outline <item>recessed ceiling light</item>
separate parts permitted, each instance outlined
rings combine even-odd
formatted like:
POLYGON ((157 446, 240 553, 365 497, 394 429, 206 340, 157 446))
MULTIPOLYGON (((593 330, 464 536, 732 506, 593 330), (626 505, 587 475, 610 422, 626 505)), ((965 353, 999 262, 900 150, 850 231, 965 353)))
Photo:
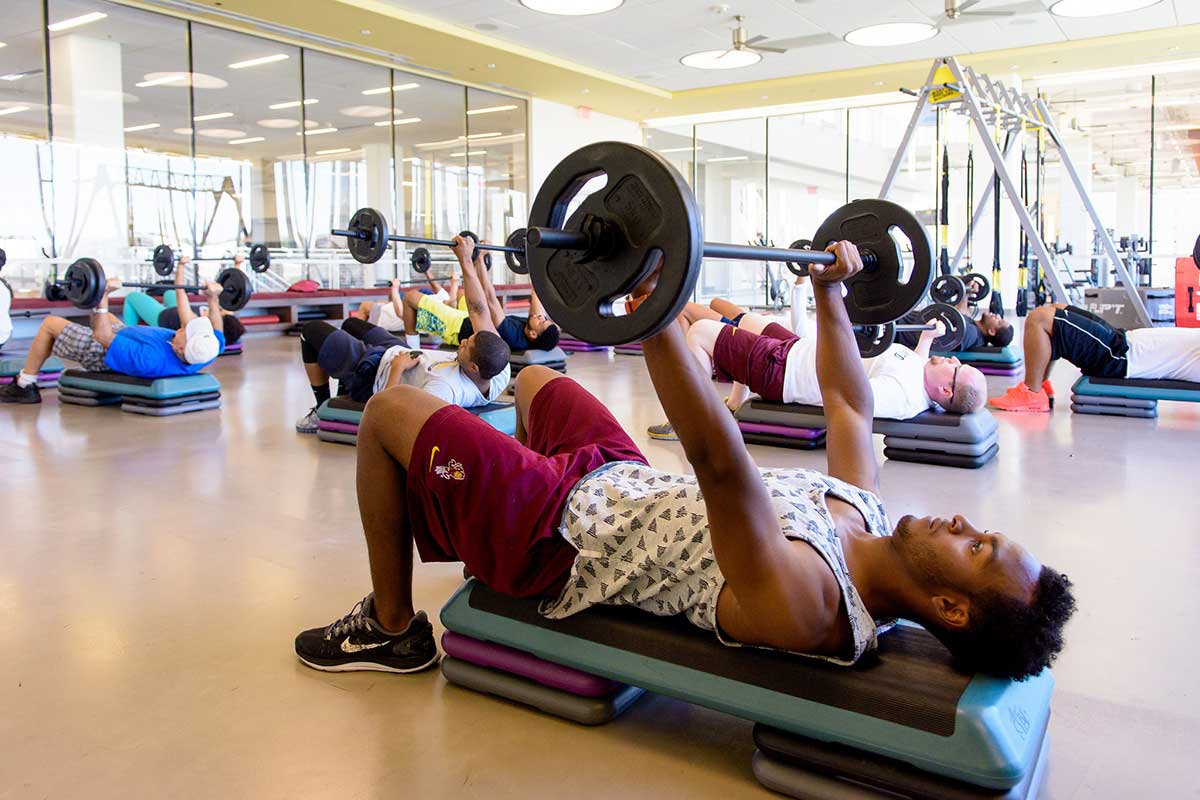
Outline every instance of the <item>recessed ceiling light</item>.
POLYGON ((362 90, 361 94, 366 95, 370 95, 385 94, 389 92, 397 92, 409 90, 417 88, 420 84, 416 83, 406 83, 396 85, 392 87, 383 87, 365 90, 362 90))
POLYGON ((289 59, 289 55, 285 53, 279 53, 236 62, 227 65, 229 69, 237 70, 255 66, 267 64, 289 59))
POLYGON ((7 45, 6 43, 2 42, 0 42, 0 48, 6 47, 7 45))
POLYGON ((450 157, 461 157, 468 156, 481 155, 486 154, 486 150, 473 150, 469 151, 465 151, 452 153, 449 154, 450 157))
POLYGON ((699 69, 717 70, 747 67, 757 63, 761 60, 762 56, 755 51, 726 49, 727 50, 713 50, 697 52, 687 55, 680 59, 681 63, 686 66, 699 69))
MULTIPOLYGON (((688 146, 686 147, 666 148, 657 150, 657 152, 662 153, 689 152, 693 151, 693 146, 688 146)), ((697 145, 694 149, 698 151, 702 149, 702 147, 697 145)))
POLYGON ((494 63, 490 63, 486 65, 488 69, 494 69, 496 68, 496 64, 494 63))
POLYGON ((160 127, 160 123, 149 123, 127 127, 122 130, 127 133, 155 129, 160 127))
POLYGON ((0 116, 4 116, 18 113, 30 110, 31 107, 27 105, 17 105, 4 108, 0 108, 0 116))
POLYGON ((185 73, 172 73, 148 79, 134 85, 138 88, 146 88, 154 86, 161 85, 182 81, 187 77, 185 73))
POLYGON ((335 127, 327 127, 325 128, 318 128, 302 132, 297 132, 296 135, 306 135, 304 136, 321 135, 336 132, 339 130, 335 127))
MULTIPOLYGON (((356 105, 339 109, 339 113, 347 116, 359 118, 375 118, 392 115, 392 109, 387 107, 371 105, 356 105)), ((396 113, 402 113, 397 108, 396 113)))
POLYGON ((396 119, 391 121, 385 120, 374 123, 374 126, 381 127, 385 127, 390 124, 394 126, 406 125, 418 123, 422 121, 422 119, 418 117, 412 117, 410 118, 396 119))
POLYGON ((584 94, 588 94, 590 93, 590 89, 588 88, 584 88, 581 93, 584 94))
POLYGON ((204 129, 197 129, 196 134, 208 138, 230 140, 246 137, 246 132, 241 130, 232 129, 210 128, 204 129))
POLYGON ((508 105, 504 105, 489 107, 475 109, 471 109, 466 112, 468 116, 472 116, 477 115, 514 110, 519 107, 513 103, 508 105))
POLYGON ((531 10, 548 14, 577 16, 604 13, 615 9, 621 6, 625 0, 520 0, 521 4, 531 10))
POLYGON ((49 31, 56 32, 73 28, 92 23, 108 17, 105 13, 97 12, 90 13, 53 23, 47 26, 49 31))
POLYGON ((315 104, 319 102, 317 99, 309 98, 302 101, 298 100, 282 102, 267 106, 271 110, 280 110, 290 108, 299 107, 303 102, 303 105, 307 106, 315 104))
POLYGON ((850 31, 844 38, 847 42, 858 46, 873 47, 895 46, 909 44, 929 39, 937 35, 938 29, 933 25, 922 22, 895 22, 867 26, 850 31))
POLYGON ((205 89, 220 89, 229 86, 226 80, 202 73, 194 73, 180 72, 153 72, 143 75, 143 81, 136 84, 137 88, 143 88, 162 85, 169 85, 183 88, 189 85, 189 76, 191 87, 205 89))
POLYGON ((371 32, 372 33, 370 29, 361 29, 359 34, 366 36, 371 35, 371 32))
POLYGON ((0 80, 12 82, 41 73, 41 70, 31 70, 22 72, 14 73, 4 75, 0 75, 0 80))
POLYGON ((256 121, 256 124, 262 127, 274 129, 282 129, 299 127, 300 121, 295 119, 287 118, 269 118, 256 121))
POLYGON ((499 137, 503 135, 501 132, 489 132, 485 133, 480 133, 467 135, 465 140, 489 139, 499 137))
POLYGON ((258 136, 256 137, 249 137, 230 140, 228 144, 237 145, 265 141, 265 137, 258 136))
POLYGON ((1058 16, 1079 18, 1103 16, 1129 12, 1142 9, 1156 4, 1162 0, 1059 0, 1050 7, 1050 12, 1058 16))
POLYGON ((321 156, 348 152, 352 151, 350 147, 343 147, 339 148, 336 148, 316 151, 316 155, 321 156))
POLYGON ((194 121, 199 122, 227 118, 234 116, 233 112, 217 112, 208 114, 193 116, 194 121))
POLYGON ((415 186, 413 185, 415 185, 413 181, 402 181, 401 185, 404 187, 408 187, 410 188, 415 186))
POLYGON ((192 128, 177 128, 172 131, 179 135, 185 135, 190 136, 193 132, 192 128))
POLYGON ((737 156, 714 158, 707 159, 707 163, 731 162, 748 160, 748 156, 743 155, 741 156, 737 156))

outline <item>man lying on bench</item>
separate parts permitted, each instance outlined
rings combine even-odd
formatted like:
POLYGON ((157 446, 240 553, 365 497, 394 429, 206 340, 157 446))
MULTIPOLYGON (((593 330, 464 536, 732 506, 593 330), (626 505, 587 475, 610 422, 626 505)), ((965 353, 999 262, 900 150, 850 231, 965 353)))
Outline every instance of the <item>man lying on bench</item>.
MULTIPOLYGON (((1000 315, 989 311, 984 311, 977 320, 972 318, 969 297, 977 289, 976 279, 972 278, 967 287, 968 291, 954 307, 971 323, 965 327, 963 340, 955 350, 962 352, 976 350, 982 347, 1006 347, 1012 342, 1014 333, 1012 324, 1000 315)), ((903 331, 896 334, 896 342, 915 349, 920 337, 920 332, 910 331, 903 331)), ((923 322, 920 309, 916 309, 899 318, 896 322, 919 324, 923 322)))
MULTIPOLYGON (((753 391, 769 402, 824 405, 818 378, 817 358, 819 335, 803 339, 770 319, 727 304, 720 306, 722 319, 728 318, 730 324, 709 318, 694 319, 686 334, 688 348, 703 369, 716 374, 718 380, 734 382, 726 405, 735 412, 753 391)), ((983 408, 987 396, 986 379, 979 370, 956 359, 928 355, 938 331, 924 331, 914 350, 896 343, 878 357, 863 360, 874 397, 876 418, 907 420, 936 406, 955 413, 968 414, 983 408)), ((678 439, 670 423, 649 427, 648 434, 653 438, 667 440, 678 439)), ((704 314, 693 310, 693 316, 704 314)))
POLYGON ((1127 331, 1115 328, 1104 320, 1079 307, 1061 304, 1048 304, 1031 311, 1026 319, 1024 338, 1025 379, 1002 395, 989 401, 989 406, 1003 411, 1045 413, 1050 412, 1054 391, 1048 377, 1055 359, 1063 358, 1078 367, 1085 376, 1098 378, 1180 380, 1200 383, 1200 329, 1151 327, 1127 331))
MULTIPOLYGON (((350 313, 351 317, 367 321, 392 333, 404 335, 404 305, 397 288, 394 284, 389 293, 389 301, 363 301, 357 309, 350 313)), ((413 290, 453 308, 457 308, 462 294, 457 272, 452 275, 447 287, 425 275, 430 288, 413 290)), ((419 335, 414 331, 415 340, 409 344, 414 347, 419 347, 419 335)))
MULTIPOLYGON (((184 289, 175 289, 180 323, 179 331, 153 326, 126 326, 108 312, 109 294, 122 288, 119 278, 109 278, 98 307, 92 311, 90 328, 57 316, 48 316, 41 323, 21 372, 14 382, 0 388, 0 402, 33 404, 42 402, 36 381, 39 368, 50 355, 78 362, 87 370, 111 370, 131 376, 148 379, 196 374, 218 357, 225 347, 224 332, 214 330, 210 320, 222 318, 219 301, 223 286, 214 282, 205 283, 205 294, 208 299, 208 317, 193 314, 184 289)), ((184 282, 184 263, 179 262, 175 278, 177 285, 184 282)))
MULTIPOLYGON (((374 591, 329 626, 301 632, 294 643, 299 659, 316 670, 413 672, 432 666, 438 659, 431 623, 412 603, 413 542, 423 561, 463 561, 467 570, 491 589, 513 596, 548 598, 541 611, 549 618, 565 618, 598 604, 629 605, 657 615, 681 615, 727 644, 760 646, 854 664, 898 616, 920 622, 946 644, 964 668, 1016 679, 1039 673, 1062 647, 1062 628, 1074 609, 1070 581, 1002 534, 978 529, 962 517, 902 518, 894 534, 880 499, 872 433, 872 396, 843 304, 841 281, 863 267, 856 247, 840 242, 834 266, 812 269, 819 327, 818 376, 827 403, 829 475, 806 469, 758 469, 747 453, 735 422, 711 386, 711 375, 690 357, 679 324, 643 341, 646 364, 660 400, 677 430, 695 476, 654 470, 605 406, 572 380, 544 367, 530 366, 517 375, 517 438, 502 435, 485 422, 420 390, 400 386, 373 397, 361 422, 358 444, 358 496, 374 591)), ((632 294, 634 307, 652 290, 656 274, 632 294)))
MULTIPOLYGON (((317 433, 318 427, 317 408, 330 397, 329 378, 333 377, 346 384, 351 399, 365 403, 376 393, 401 384, 422 388, 447 403, 468 408, 485 405, 496 400, 503 393, 511 379, 510 351, 485 318, 479 331, 461 341, 455 354, 426 352, 366 321, 350 317, 339 330, 323 320, 308 321, 301 329, 301 355, 316 404, 295 426, 298 433, 317 433)), ((398 281, 392 280, 392 293, 396 294, 398 281)))
MULTIPOLYGON (((124 325, 138 325, 139 323, 178 331, 182 325, 176 302, 176 292, 166 292, 162 302, 145 292, 134 291, 124 296, 122 319, 124 325)), ((245 332, 245 328, 235 313, 222 309, 220 327, 223 333, 226 347, 236 344, 245 332)), ((191 307, 193 315, 200 316, 207 311, 207 306, 203 309, 191 307)))

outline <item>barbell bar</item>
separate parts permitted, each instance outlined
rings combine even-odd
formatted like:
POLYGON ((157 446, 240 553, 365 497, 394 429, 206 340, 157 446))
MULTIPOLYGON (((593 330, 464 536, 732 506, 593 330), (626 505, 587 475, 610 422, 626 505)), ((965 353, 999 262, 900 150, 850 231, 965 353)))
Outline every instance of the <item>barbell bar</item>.
MULTIPOLYGON (((83 309, 95 308, 104 296, 107 279, 102 266, 95 259, 81 258, 70 264, 63 279, 46 282, 46 294, 48 298, 61 292, 62 298, 83 309)), ((219 273, 216 280, 223 288, 218 300, 221 307, 228 311, 237 311, 244 307, 252 297, 253 291, 246 274, 239 269, 227 268, 219 273)), ((134 282, 122 282, 122 287, 150 289, 180 289, 191 292, 201 293, 206 287, 198 285, 165 285, 156 283, 134 282)))
MULTIPOLYGON (((174 272, 176 263, 176 256, 172 248, 164 243, 155 247, 151 260, 156 273, 163 277, 168 277, 174 272)), ((247 260, 254 272, 261 273, 268 271, 270 267, 270 250, 264 243, 258 243, 251 246, 248 251, 247 260)), ((192 261, 227 261, 232 257, 192 257, 192 261)))

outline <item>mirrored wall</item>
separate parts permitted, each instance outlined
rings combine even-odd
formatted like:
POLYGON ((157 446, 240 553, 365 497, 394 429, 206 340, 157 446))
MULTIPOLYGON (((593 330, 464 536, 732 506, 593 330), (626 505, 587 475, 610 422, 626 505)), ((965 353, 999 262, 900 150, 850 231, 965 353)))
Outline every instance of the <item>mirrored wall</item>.
MULTIPOLYGON (((380 264, 365 268, 349 258, 344 241, 328 235, 362 205, 380 209, 395 232, 446 238, 467 228, 496 241, 524 222, 528 192, 525 100, 99 0, 8 0, 0 40, 0 163, 7 180, 0 196, 0 245, 9 255, 4 277, 23 294, 37 294, 49 274, 83 255, 101 260, 111 274, 146 279, 150 252, 161 243, 200 259, 196 278, 214 275, 233 255, 260 241, 272 249, 272 273, 256 278, 260 289, 280 288, 310 276, 331 287, 363 286, 397 275, 410 280, 409 249, 394 246, 380 264)), ((511 280, 501 263, 497 281, 511 280)))

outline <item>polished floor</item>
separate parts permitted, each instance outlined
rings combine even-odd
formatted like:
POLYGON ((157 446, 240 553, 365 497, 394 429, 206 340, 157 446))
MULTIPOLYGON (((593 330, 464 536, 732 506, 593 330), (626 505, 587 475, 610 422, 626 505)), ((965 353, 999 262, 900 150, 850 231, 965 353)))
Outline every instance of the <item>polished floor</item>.
MULTIPOLYGON (((332 622, 370 589, 354 494, 354 449, 296 435, 291 426, 311 400, 291 338, 249 340, 243 357, 221 359, 214 370, 223 384, 223 409, 164 420, 59 404, 52 390, 42 406, 0 408, 0 798, 616 798, 769 797, 751 776, 749 723, 664 698, 646 698, 612 725, 589 730, 450 686, 434 670, 417 676, 317 673, 299 665, 291 648, 297 630, 332 622)), ((1158 421, 1073 416, 1063 407, 1051 416, 1000 415, 1000 458, 978 472, 885 461, 881 481, 891 515, 958 512, 1017 536, 1076 581, 1080 607, 1056 671, 1050 763, 1043 798, 1171 798, 1200 796, 1195 756, 1200 728, 1197 623, 1200 612, 1200 407, 1162 402, 1158 421)), ((636 436, 662 417, 640 357, 581 354, 570 357, 569 373, 598 395, 636 436)), ((415 595, 432 616, 460 581, 459 565, 419 565, 415 595)), ((824 454, 753 448, 760 464, 824 467, 824 454)), ((657 467, 685 470, 679 445, 645 441, 645 452, 657 467)), ((1063 396, 1074 377, 1066 365, 1054 377, 1063 396)), ((996 394, 1009 379, 991 379, 996 394)))

